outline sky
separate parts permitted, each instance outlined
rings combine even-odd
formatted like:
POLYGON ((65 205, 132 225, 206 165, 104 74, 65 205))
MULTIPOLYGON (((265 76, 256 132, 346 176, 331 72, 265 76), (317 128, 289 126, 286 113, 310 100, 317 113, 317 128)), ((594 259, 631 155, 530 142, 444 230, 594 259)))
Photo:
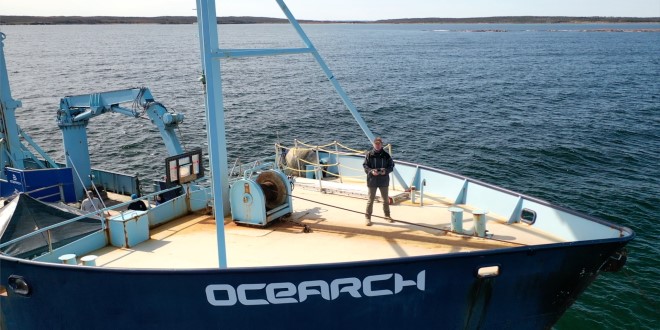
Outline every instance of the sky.
MULTIPOLYGON (((660 0, 453 0, 285 0, 289 8, 297 19, 324 20, 370 20, 400 18, 447 17, 455 18, 501 16, 585 16, 660 17, 660 0)), ((138 16, 143 17, 166 16, 194 16, 196 0, 0 0, 0 15, 59 16, 138 16)), ((274 0, 217 0, 218 16, 245 16, 284 17, 274 0)))

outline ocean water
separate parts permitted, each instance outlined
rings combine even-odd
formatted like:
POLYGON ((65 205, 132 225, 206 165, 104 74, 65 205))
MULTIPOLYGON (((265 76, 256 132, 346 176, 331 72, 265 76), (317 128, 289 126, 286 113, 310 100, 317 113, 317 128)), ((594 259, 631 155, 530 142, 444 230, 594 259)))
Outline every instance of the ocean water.
MULTIPOLYGON (((628 264, 620 273, 603 273, 562 318, 554 329, 655 329, 660 319, 659 230, 660 197, 660 32, 593 32, 604 29, 659 29, 660 25, 413 25, 323 25, 307 25, 305 29, 372 130, 393 145, 393 157, 446 169, 566 206, 634 229, 638 236, 629 246, 628 264)), ((155 98, 171 110, 187 116, 179 134, 186 147, 206 147, 203 89, 197 79, 201 72, 196 25, 4 26, 0 30, 7 34, 5 49, 13 96, 24 104, 17 112, 18 124, 56 160, 63 161, 61 134, 55 120, 60 97, 140 86, 149 86, 155 98)), ((317 145, 335 141, 365 149, 369 143, 309 55, 278 57, 222 60, 229 161, 245 162, 268 155, 276 142, 292 144, 295 138, 317 145)), ((166 153, 156 129, 147 121, 111 114, 93 118, 88 128, 93 167, 128 173, 140 173, 143 182, 163 176, 166 153)), ((229 48, 275 47, 302 47, 291 27, 284 25, 221 25, 220 30, 221 46, 229 48)))

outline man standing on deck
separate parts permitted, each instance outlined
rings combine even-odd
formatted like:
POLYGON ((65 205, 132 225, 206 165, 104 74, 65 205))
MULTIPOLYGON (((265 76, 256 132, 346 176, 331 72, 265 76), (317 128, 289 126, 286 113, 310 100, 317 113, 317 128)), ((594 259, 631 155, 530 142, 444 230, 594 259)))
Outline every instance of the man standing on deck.
POLYGON ((81 210, 87 213, 93 212, 94 211, 99 210, 103 207, 99 198, 95 197, 94 193, 90 190, 91 191, 87 191, 87 198, 83 200, 81 206, 81 210))
POLYGON ((147 211, 148 209, 144 202, 142 200, 138 200, 138 196, 137 194, 133 194, 132 193, 131 198, 133 202, 129 204, 127 208, 128 210, 147 211))
POLYGON ((389 174, 394 170, 394 163, 391 157, 383 148, 383 143, 381 137, 376 137, 373 143, 374 148, 366 154, 363 164, 364 170, 367 175, 368 199, 365 216, 367 226, 372 226, 371 217, 373 209, 373 205, 377 189, 380 190, 380 194, 383 201, 383 209, 385 217, 389 222, 394 222, 390 216, 388 189, 389 185, 389 174))

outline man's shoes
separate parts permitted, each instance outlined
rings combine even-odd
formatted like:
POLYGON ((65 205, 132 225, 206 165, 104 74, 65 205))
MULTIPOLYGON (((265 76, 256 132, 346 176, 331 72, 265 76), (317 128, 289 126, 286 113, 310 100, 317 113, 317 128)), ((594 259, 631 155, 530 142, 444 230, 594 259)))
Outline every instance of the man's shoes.
POLYGON ((372 223, 370 219, 371 218, 365 218, 365 225, 367 226, 371 226, 372 224, 372 223))
POLYGON ((390 223, 394 223, 394 220, 389 216, 385 216, 385 219, 390 223))

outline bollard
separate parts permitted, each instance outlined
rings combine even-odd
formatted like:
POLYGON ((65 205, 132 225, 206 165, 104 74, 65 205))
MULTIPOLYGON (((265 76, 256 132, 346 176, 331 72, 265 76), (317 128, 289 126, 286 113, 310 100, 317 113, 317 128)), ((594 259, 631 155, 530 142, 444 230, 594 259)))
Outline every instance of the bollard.
POLYGON ((66 254, 59 257, 58 258, 63 264, 76 265, 77 265, 76 256, 75 254, 66 254))
POLYGON ((475 234, 480 237, 485 237, 486 229, 486 217, 487 211, 481 210, 476 210, 473 212, 474 226, 475 230, 475 234))
POLYGON ((426 185, 426 181, 427 180, 423 179, 421 184, 420 191, 420 206, 423 206, 424 204, 424 188, 426 185))
POLYGON ((451 207, 447 209, 452 213, 451 216, 451 231, 462 234, 463 232, 463 222, 462 224, 463 216, 463 209, 458 207, 451 207))
POLYGON ((415 204, 415 194, 416 196, 415 192, 416 188, 415 186, 411 186, 410 189, 411 203, 414 204, 415 204))
POLYGON ((81 258, 81 260, 83 265, 86 266, 96 266, 96 262, 94 261, 99 257, 95 255, 87 255, 81 258))

